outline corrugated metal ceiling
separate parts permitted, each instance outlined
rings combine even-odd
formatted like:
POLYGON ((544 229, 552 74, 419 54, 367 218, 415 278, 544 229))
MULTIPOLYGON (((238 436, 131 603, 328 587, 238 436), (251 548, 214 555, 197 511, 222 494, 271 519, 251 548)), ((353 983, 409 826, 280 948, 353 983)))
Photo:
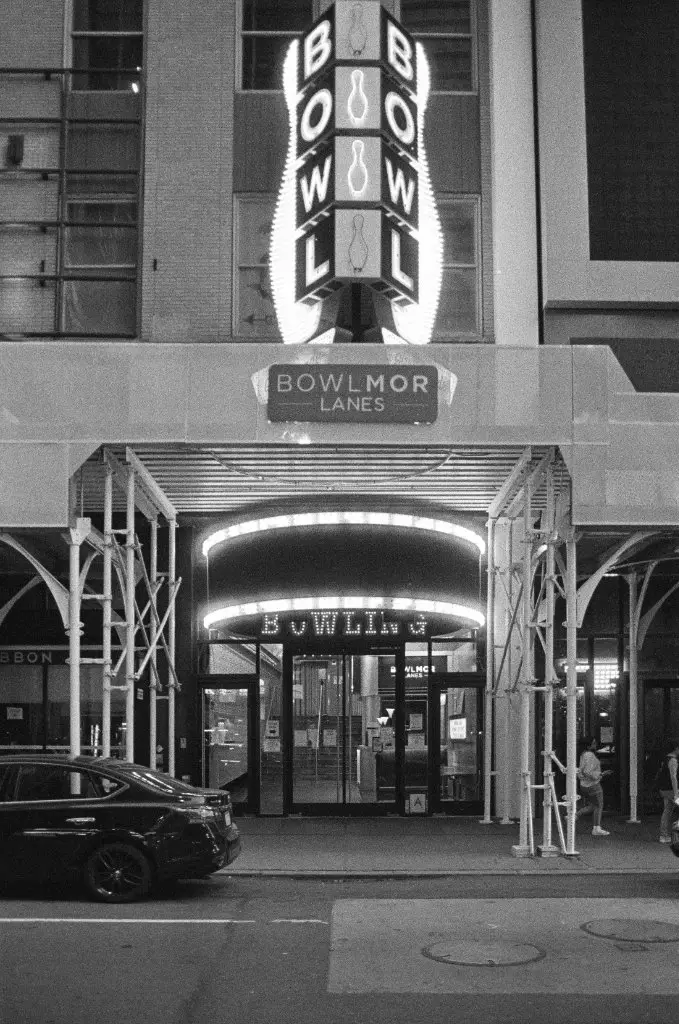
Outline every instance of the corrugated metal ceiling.
MULTIPOLYGON (((347 496, 430 503, 470 515, 484 515, 525 450, 522 446, 493 447, 269 444, 265 445, 143 445, 130 446, 182 517, 235 514, 253 506, 274 502, 292 502, 316 496, 347 496)), ((104 479, 103 451, 99 451, 88 460, 82 471, 82 509, 87 516, 103 509, 104 479)), ((532 448, 530 465, 536 465, 549 450, 545 447, 532 448)), ((112 445, 108 450, 124 463, 125 447, 112 445)), ((557 472, 562 483, 568 479, 565 465, 557 458, 557 472)), ((114 488, 115 508, 123 507, 124 497, 119 488, 114 488)), ((544 487, 535 497, 538 508, 544 499, 544 487)))

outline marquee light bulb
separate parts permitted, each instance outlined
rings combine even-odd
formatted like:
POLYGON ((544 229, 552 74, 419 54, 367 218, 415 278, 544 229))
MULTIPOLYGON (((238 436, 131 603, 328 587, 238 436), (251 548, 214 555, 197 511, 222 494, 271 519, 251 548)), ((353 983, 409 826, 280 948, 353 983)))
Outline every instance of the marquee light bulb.
POLYGON ((473 544, 481 554, 485 554, 486 546, 482 537, 467 527, 451 522, 426 517, 395 513, 351 510, 347 511, 324 511, 312 513, 300 513, 267 517, 237 524, 219 530, 207 537, 202 546, 202 552, 206 557, 210 550, 217 545, 247 535, 269 531, 333 525, 364 525, 424 531, 452 537, 473 544))
MULTIPOLYGON (((361 596, 359 606, 356 597, 335 595, 331 596, 320 595, 289 599, 270 600, 223 606, 209 613, 204 617, 203 624, 206 630, 217 623, 231 620, 287 612, 302 612, 337 613, 341 611, 398 611, 400 598, 366 595, 361 596)), ((419 614, 427 612, 447 618, 462 619, 476 626, 484 627, 485 617, 478 609, 452 601, 438 601, 414 598, 410 606, 412 611, 419 614)))

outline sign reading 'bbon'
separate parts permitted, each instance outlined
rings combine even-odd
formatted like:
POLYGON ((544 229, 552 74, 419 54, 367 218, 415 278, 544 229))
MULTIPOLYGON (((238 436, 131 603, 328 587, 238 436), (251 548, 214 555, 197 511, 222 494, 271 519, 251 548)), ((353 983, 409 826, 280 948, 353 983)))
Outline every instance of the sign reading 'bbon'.
POLYGON ((437 416, 438 373, 436 366, 399 366, 344 364, 320 366, 312 364, 277 364, 269 368, 267 417, 273 422, 297 422, 433 423, 437 416))
POLYGON ((429 340, 440 287, 440 229, 423 150, 423 116, 430 83, 423 49, 376 0, 337 0, 302 39, 291 44, 284 72, 284 86, 290 117, 290 138, 288 158, 272 232, 271 261, 272 284, 279 325, 285 341, 306 341, 317 327, 320 303, 348 282, 363 282, 386 296, 406 317, 402 319, 404 339, 419 344, 429 340), (426 246, 426 275, 420 263, 426 246))

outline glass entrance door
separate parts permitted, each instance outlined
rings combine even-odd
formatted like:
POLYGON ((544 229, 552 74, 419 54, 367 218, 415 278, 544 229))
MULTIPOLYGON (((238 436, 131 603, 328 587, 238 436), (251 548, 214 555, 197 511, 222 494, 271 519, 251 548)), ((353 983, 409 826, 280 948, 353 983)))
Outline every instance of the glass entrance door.
POLYGON ((294 811, 333 811, 380 807, 394 809, 398 799, 397 775, 398 765, 395 687, 396 653, 390 651, 383 653, 355 654, 301 654, 292 656, 292 705, 291 738, 292 807, 294 811))
POLYGON ((235 808, 243 809, 250 803, 250 747, 248 721, 249 688, 245 687, 204 688, 202 710, 204 746, 202 785, 209 788, 228 790, 235 808))
POLYGON ((432 800, 434 808, 443 813, 460 814, 481 813, 483 801, 483 686, 474 679, 464 679, 464 673, 457 674, 452 673, 432 681, 430 692, 432 711, 430 718, 434 751, 432 779, 435 788, 432 800))

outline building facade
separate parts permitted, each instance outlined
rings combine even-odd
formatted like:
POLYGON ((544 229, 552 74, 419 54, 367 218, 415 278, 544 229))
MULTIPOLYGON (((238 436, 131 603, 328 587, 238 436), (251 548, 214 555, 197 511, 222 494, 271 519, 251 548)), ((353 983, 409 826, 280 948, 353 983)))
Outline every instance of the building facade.
MULTIPOLYGON (((237 0, 188 8, 172 0, 72 0, 25 6, 10 0, 0 45, 0 362, 4 384, 0 445, 0 746, 79 750, 133 757, 204 784, 227 786, 250 813, 474 813, 522 820, 520 852, 531 843, 527 821, 565 792, 573 805, 576 736, 592 731, 614 770, 606 800, 633 820, 655 806, 645 780, 662 745, 679 727, 676 621, 679 419, 679 248, 677 88, 672 69, 679 19, 675 4, 581 0, 457 0, 448 3, 237 0), (396 96, 391 139, 375 129, 390 154, 391 193, 406 206, 408 171, 417 168, 420 234, 387 188, 368 205, 350 179, 344 204, 337 179, 333 214, 310 207, 292 231, 281 230, 281 197, 290 161, 291 104, 283 86, 287 53, 327 18, 337 29, 335 78, 322 79, 322 33, 292 97, 332 91, 353 68, 396 96), (304 294, 286 322, 273 272, 304 264, 294 242, 351 212, 358 201, 370 248, 378 222, 393 234, 378 270, 362 273, 360 258, 304 294), (432 243, 423 226, 428 184, 441 231, 440 292, 428 334, 406 330, 399 304, 412 285, 423 307, 432 243), (431 83, 426 104, 405 79, 399 32, 425 55, 431 83), (417 153, 395 143, 416 107, 423 119, 417 153), (371 25, 381 25, 395 47, 369 55, 371 25), (406 262, 415 237, 419 271, 406 262), (281 251, 270 249, 278 223, 281 251)), ((359 140, 353 163, 371 153, 367 130, 337 116, 323 136, 309 113, 310 153, 359 140)), ((318 240, 306 286, 325 258, 318 240)), ((543 849, 552 849, 551 822, 543 833, 543 849)))

